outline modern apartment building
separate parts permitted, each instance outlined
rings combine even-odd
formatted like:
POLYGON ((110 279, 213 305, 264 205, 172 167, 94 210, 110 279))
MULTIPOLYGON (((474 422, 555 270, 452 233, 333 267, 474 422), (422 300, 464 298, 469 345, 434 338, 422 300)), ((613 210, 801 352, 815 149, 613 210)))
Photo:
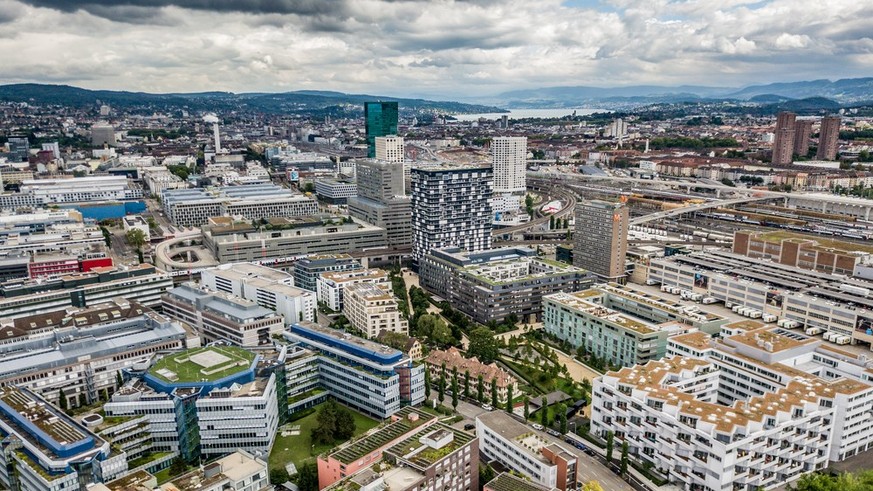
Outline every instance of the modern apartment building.
POLYGON ((114 479, 128 471, 126 455, 113 449, 108 442, 98 436, 38 395, 26 389, 9 385, 0 388, 0 428, 6 442, 0 456, 0 484, 4 489, 16 491, 65 491, 71 489, 82 489, 88 485, 114 479))
POLYGON ((745 231, 734 232, 733 252, 757 259, 762 259, 804 269, 809 269, 821 272, 848 275, 852 275, 856 266, 861 263, 869 263, 873 254, 873 246, 789 233, 784 231, 763 232, 745 231))
POLYGON ((578 478, 579 465, 578 458, 560 445, 545 439, 530 428, 502 411, 493 411, 477 416, 476 421, 476 433, 479 438, 479 448, 483 455, 498 462, 505 467, 530 478, 534 482, 550 488, 557 488, 563 491, 575 489, 578 478))
POLYGON ((313 292, 317 292, 318 279, 325 273, 340 273, 354 271, 359 271, 364 269, 358 260, 353 258, 349 254, 342 253, 338 254, 314 254, 299 259, 295 262, 291 273, 293 277, 293 284, 299 288, 305 289, 313 292))
POLYGON ((408 322, 402 315, 399 309, 397 300, 392 292, 383 287, 369 283, 359 283, 345 287, 343 312, 351 325, 362 332, 369 339, 375 338, 380 332, 385 331, 408 334, 409 329, 408 322))
POLYGON ((494 177, 494 194, 524 194, 526 190, 527 137, 493 137, 490 146, 491 160, 494 177))
POLYGON ((299 321, 315 321, 317 302, 316 293, 290 285, 294 283, 293 276, 282 271, 251 263, 231 263, 201 271, 201 285, 213 291, 220 292, 243 298, 271 311, 281 314, 286 326, 299 321))
POLYGON ((832 160, 836 159, 838 147, 839 135, 841 120, 840 116, 829 116, 822 118, 819 136, 819 142, 817 150, 816 158, 820 160, 832 160))
POLYGON ((382 101, 378 102, 364 102, 365 135, 367 142, 369 158, 375 158, 376 146, 375 139, 378 137, 383 137, 391 135, 396 135, 398 131, 398 102, 389 102, 382 101))
POLYGON ((544 297, 544 328, 546 332, 576 347, 581 347, 614 365, 630 366, 661 358, 665 355, 668 337, 676 334, 698 329, 715 334, 727 320, 712 313, 700 312, 677 303, 628 287, 615 284, 603 284, 590 289, 574 293, 560 293, 544 297))
POLYGON ((805 157, 809 151, 809 144, 812 133, 812 129, 814 121, 810 119, 795 119, 795 129, 793 153, 802 157, 805 157))
POLYGON ((589 271, 606 281, 619 281, 624 277, 627 246, 627 237, 629 222, 629 208, 623 203, 614 203, 596 200, 576 203, 575 229, 573 257, 574 265, 589 271))
POLYGON ((333 254, 372 249, 383 249, 387 247, 386 231, 382 228, 357 222, 338 224, 329 221, 297 228, 287 228, 280 230, 249 231, 223 230, 216 228, 204 228, 202 233, 203 243, 219 262, 236 262, 266 259, 281 259, 316 254, 333 254))
POLYGON ((163 353, 130 371, 130 380, 103 406, 106 417, 148 417, 156 451, 167 451, 177 453, 188 462, 197 462, 201 455, 205 460, 230 454, 239 449, 255 454, 268 455, 278 427, 287 417, 287 398, 285 372, 285 347, 281 347, 251 351, 231 346, 212 346, 197 349, 163 353))
POLYGON ((385 229, 389 246, 396 248, 410 247, 412 243, 411 199, 406 194, 402 161, 382 161, 367 160, 358 162, 356 168, 357 196, 348 199, 348 208, 350 216, 365 222, 385 229))
POLYGON ((317 358, 319 382, 320 386, 341 402, 380 419, 386 418, 400 410, 402 405, 417 405, 424 401, 424 367, 413 364, 411 359, 398 350, 339 331, 304 322, 292 325, 284 334, 285 339, 315 353, 317 358))
POLYGON ((592 285, 595 277, 582 269, 538 257, 535 250, 524 247, 512 247, 493 249, 477 252, 467 252, 455 247, 433 250, 419 261, 419 271, 421 287, 449 302, 477 322, 485 324, 493 320, 499 322, 514 314, 520 322, 536 322, 542 319, 542 299, 544 295, 560 292, 579 291, 592 285))
POLYGON ((69 408, 93 403, 101 397, 104 391, 113 392, 117 387, 117 375, 119 371, 142 361, 157 351, 182 348, 189 344, 199 344, 196 334, 187 332, 183 327, 139 304, 119 297, 109 302, 81 308, 70 307, 44 314, 39 314, 0 321, 0 328, 4 334, 0 347, 0 385, 15 385, 33 390, 56 404, 63 395, 69 408))
POLYGON ((187 323, 195 328, 200 334, 204 342, 226 341, 236 346, 251 347, 272 344, 272 336, 281 334, 285 326, 285 321, 283 316, 252 301, 199 286, 193 283, 186 283, 167 291, 162 298, 162 312, 172 319, 187 323))
POLYGON ((493 190, 493 172, 491 168, 443 165, 438 167, 412 169, 412 212, 413 258, 417 262, 432 250, 448 247, 457 247, 472 252, 476 252, 491 248, 492 212, 490 202, 493 190))
POLYGON ((346 288, 352 285, 363 283, 373 284, 388 292, 391 288, 387 272, 380 269, 361 269, 357 270, 321 273, 317 280, 317 293, 318 301, 334 311, 343 311, 344 292, 346 288))
POLYGON ((403 162, 405 159, 405 151, 404 138, 400 136, 393 135, 389 136, 375 137, 375 159, 386 162, 403 162))
POLYGON ((450 383, 455 372, 457 372, 459 380, 459 385, 464 386, 467 382, 466 378, 469 373, 469 383, 471 388, 476 387, 480 375, 485 385, 486 392, 490 394, 491 386, 496 386, 499 403, 505 403, 510 389, 513 394, 519 394, 518 382, 516 378, 493 362, 489 364, 482 363, 476 357, 466 358, 455 347, 451 347, 447 350, 431 350, 425 359, 425 363, 430 373, 430 378, 433 383, 443 377, 450 383))
POLYGON ((772 148, 771 163, 778 165, 786 165, 792 163, 795 144, 796 122, 796 114, 789 112, 780 112, 777 116, 776 126, 774 133, 775 138, 772 148))
POLYGON ((173 284, 172 277, 150 265, 143 265, 120 268, 94 268, 91 272, 74 274, 40 281, 20 280, 12 280, 0 285, 0 310, 5 318, 13 319, 30 315, 46 313, 71 307, 79 308, 111 301, 116 297, 123 297, 130 301, 139 303, 147 307, 155 307, 160 305, 161 297, 173 284))
POLYGON ((676 287, 711 297, 731 308, 748 308, 778 318, 778 322, 788 322, 802 326, 811 334, 831 333, 827 336, 844 337, 839 342, 861 343, 867 345, 873 342, 873 302, 869 294, 873 289, 873 283, 855 278, 851 278, 769 262, 729 252, 709 251, 652 259, 649 264, 647 283, 676 287))

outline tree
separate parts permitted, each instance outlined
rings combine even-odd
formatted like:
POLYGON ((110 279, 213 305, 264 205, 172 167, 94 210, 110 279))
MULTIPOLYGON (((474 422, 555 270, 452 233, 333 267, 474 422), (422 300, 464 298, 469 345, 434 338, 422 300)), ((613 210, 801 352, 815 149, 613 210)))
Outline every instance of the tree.
POLYGON ((514 409, 513 404, 513 392, 512 385, 508 383, 507 387, 507 391, 506 410, 507 413, 512 414, 514 409))
POLYGON ((498 393, 497 384, 497 380, 495 377, 491 382, 491 404, 494 409, 499 407, 498 393))
POLYGON ((58 406, 62 411, 66 413, 68 409, 68 402, 66 393, 62 390, 60 390, 59 397, 59 401, 58 406))
POLYGON ((495 478, 496 474, 494 470, 487 464, 479 463, 479 486, 481 490, 484 485, 495 478))
POLYGON ((298 468, 298 473, 295 477, 297 485, 300 491, 318 491, 318 468, 316 462, 308 461, 298 468))
POLYGON ((125 237, 127 243, 139 251, 146 244, 145 235, 143 231, 139 229, 131 229, 126 232, 125 237))
POLYGON ((628 469, 628 443, 625 439, 622 443, 620 470, 622 476, 626 476, 628 469))
POLYGON ((183 474, 187 469, 187 465, 181 455, 179 455, 172 461, 169 472, 170 476, 177 476, 183 474))
POLYGON ((432 384, 429 366, 425 371, 425 399, 428 400, 430 399, 431 391, 431 382, 432 384))
POLYGON ((483 375, 479 373, 477 381, 477 401, 481 404, 484 400, 484 384, 483 375))
POLYGON ((467 399, 471 398, 470 397, 470 375, 469 370, 465 370, 464 379, 464 397, 467 399))
POLYGON ((476 356, 482 363, 489 364, 496 360, 499 355, 499 346, 493 332, 484 326, 480 326, 471 331, 468 336, 469 342, 467 353, 470 357, 476 356))
POLYGON ((564 404, 560 404, 557 409, 558 413, 559 421, 559 432, 562 434, 566 434, 568 430, 567 414, 567 406, 564 404))
POLYGON ((580 491, 603 491, 603 489, 600 484, 596 481, 592 480, 584 484, 580 489, 580 491))
POLYGON ((524 401, 524 416, 525 420, 529 420, 530 416, 529 398, 525 396, 524 401))
POLYGON ((541 399, 540 421, 543 426, 548 426, 548 408, 547 399, 544 395, 541 399))
POLYGON ((325 444, 331 444, 339 440, 346 440, 352 437, 356 429, 354 418, 350 411, 333 400, 329 400, 319 409, 316 419, 316 425, 311 431, 311 439, 314 443, 325 444))
POLYGON ((124 382, 122 374, 120 370, 116 372, 116 389, 121 387, 122 386, 124 382))
POLYGON ((550 215, 549 224, 549 228, 550 230, 555 229, 555 217, 554 215, 550 215))
POLYGON ((438 399, 441 405, 444 401, 445 397, 446 384, 445 373, 445 364, 443 364, 440 373, 438 384, 438 399))
POLYGON ((109 399, 109 395, 108 388, 104 388, 102 391, 102 400, 104 401, 108 401, 109 399))
POLYGON ((532 216, 534 213, 533 207, 534 201, 533 197, 529 194, 527 194, 525 198, 525 205, 527 213, 532 216))
POLYGON ((446 346, 454 344, 454 340, 451 330, 446 324, 441 317, 435 314, 421 314, 416 321, 417 334, 421 337, 426 337, 430 343, 440 346, 446 346))
POLYGON ((457 408, 459 401, 459 387, 457 373, 456 368, 453 372, 452 383, 451 381, 452 399, 452 405, 453 409, 457 410, 457 408))
POLYGON ((288 473, 285 469, 281 467, 270 469, 269 478, 271 484, 278 486, 290 480, 290 477, 288 473))
POLYGON ((606 457, 607 463, 611 463, 613 459, 614 441, 614 432, 609 431, 607 435, 606 448, 606 457))

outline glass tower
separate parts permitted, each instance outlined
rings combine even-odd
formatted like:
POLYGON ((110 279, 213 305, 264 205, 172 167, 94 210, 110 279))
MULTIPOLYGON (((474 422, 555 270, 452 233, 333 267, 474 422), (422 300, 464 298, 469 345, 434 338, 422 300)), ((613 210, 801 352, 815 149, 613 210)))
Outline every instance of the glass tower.
POLYGON ((381 136, 396 135, 398 130, 398 102, 365 102, 364 106, 366 139, 368 147, 368 158, 375 158, 375 138, 381 136))

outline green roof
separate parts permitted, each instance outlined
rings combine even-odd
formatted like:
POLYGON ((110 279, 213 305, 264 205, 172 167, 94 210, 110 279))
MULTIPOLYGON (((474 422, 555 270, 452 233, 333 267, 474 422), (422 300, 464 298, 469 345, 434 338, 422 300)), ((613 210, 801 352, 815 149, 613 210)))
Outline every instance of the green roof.
POLYGON ((331 454, 335 458, 345 464, 349 464, 399 438, 428 421, 432 420, 436 417, 416 409, 407 407, 397 412, 394 416, 400 418, 395 421, 379 429, 373 433, 331 454), (418 419, 414 422, 407 417, 412 413, 418 414, 418 419))
POLYGON ((506 473, 501 473, 492 480, 486 483, 486 488, 495 491, 546 491, 550 489, 540 485, 519 477, 506 473))
POLYGON ((475 437, 468 433, 453 428, 442 423, 438 423, 420 431, 398 443, 386 450, 386 453, 394 455, 400 458, 413 452, 417 453, 407 458, 408 461, 423 468, 427 468, 448 455, 467 444, 475 437), (452 442, 439 449, 421 448, 426 446, 420 442, 420 438, 440 431, 445 432, 449 432, 454 434, 452 442))
POLYGON ((152 375, 169 383, 184 382, 210 382, 220 379, 249 368, 255 358, 255 354, 242 348, 226 346, 212 346, 187 350, 181 352, 168 354, 156 362, 148 372, 152 375))

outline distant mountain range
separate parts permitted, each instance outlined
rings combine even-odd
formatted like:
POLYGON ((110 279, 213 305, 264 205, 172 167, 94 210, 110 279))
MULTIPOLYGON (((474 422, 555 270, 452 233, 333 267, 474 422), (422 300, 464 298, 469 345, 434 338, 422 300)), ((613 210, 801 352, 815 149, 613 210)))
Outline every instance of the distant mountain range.
POLYGON ((246 93, 216 92, 155 94, 151 93, 84 89, 66 85, 30 84, 0 85, 0 101, 84 107, 106 104, 120 108, 139 108, 145 110, 157 110, 178 109, 218 111, 246 110, 271 114, 305 113, 314 115, 353 116, 363 112, 363 102, 368 101, 398 101, 401 112, 414 113, 419 112, 470 113, 503 112, 499 107, 450 101, 437 101, 324 91, 299 91, 280 93, 246 93))
POLYGON ((873 77, 835 80, 820 80, 750 86, 743 88, 692 86, 652 86, 646 85, 605 88, 584 86, 552 87, 510 91, 482 100, 494 105, 517 108, 543 108, 550 107, 561 108, 595 106, 607 107, 639 105, 643 104, 733 100, 757 103, 771 103, 795 99, 824 98, 842 105, 849 105, 873 101, 873 77))

